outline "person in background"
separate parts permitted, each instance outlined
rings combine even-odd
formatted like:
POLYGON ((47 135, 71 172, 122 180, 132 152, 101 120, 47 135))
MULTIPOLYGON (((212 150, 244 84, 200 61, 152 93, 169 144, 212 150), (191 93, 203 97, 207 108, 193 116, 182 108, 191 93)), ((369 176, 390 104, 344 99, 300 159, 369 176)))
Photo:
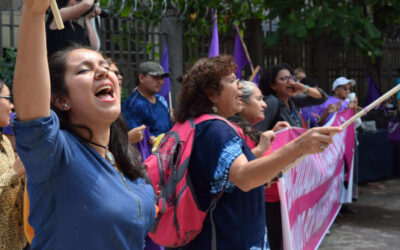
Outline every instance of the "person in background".
MULTIPOLYGON (((14 150, 9 139, 2 133, 0 133, 0 249, 22 249, 27 245, 27 241, 25 237, 23 225, 23 202, 24 182, 22 177, 25 173, 24 167, 20 159, 14 155, 14 150)), ((4 81, 0 80, 0 127, 7 127, 10 122, 9 116, 13 107, 10 92, 4 81)))
MULTIPOLYGON (((311 107, 310 108, 314 114, 315 119, 310 121, 310 127, 321 126, 330 120, 335 112, 341 111, 350 108, 357 108, 358 104, 357 96, 353 93, 351 93, 351 87, 356 84, 355 80, 344 77, 339 77, 332 83, 332 90, 333 96, 329 96, 327 100, 322 104, 311 107)), ((359 120, 356 124, 360 123, 359 120)))
POLYGON ((224 192, 212 212, 205 217, 203 229, 193 241, 177 249, 211 249, 213 224, 215 227, 215 244, 218 249, 269 249, 266 234, 264 218, 264 185, 277 175, 283 168, 302 154, 322 152, 325 146, 333 141, 330 134, 340 132, 341 128, 314 128, 270 154, 256 159, 244 141, 226 119, 242 111, 241 90, 242 86, 237 79, 235 73, 237 67, 232 56, 221 55, 216 57, 199 59, 187 73, 183 76, 182 87, 179 97, 179 108, 176 114, 177 122, 183 123, 190 118, 195 118, 203 114, 214 114, 224 119, 218 119, 205 121, 196 125, 193 146, 188 167, 188 171, 200 209, 204 212, 209 206, 213 196, 224 192))
POLYGON ((304 69, 302 68, 296 68, 294 71, 294 75, 296 79, 296 81, 302 82, 303 79, 307 77, 307 75, 304 69))
MULTIPOLYGON (((274 132, 290 126, 287 122, 283 121, 277 123, 273 129, 268 131, 262 132, 254 128, 255 124, 264 119, 264 111, 267 107, 266 103, 263 101, 263 97, 258 87, 255 83, 248 81, 240 81, 243 87, 241 88, 242 93, 241 97, 243 104, 242 111, 228 119, 237 125, 239 134, 245 141, 248 146, 256 157, 258 158, 265 154, 266 150, 269 148, 270 142, 275 138, 274 132)), ((269 154, 273 150, 268 150, 269 154)))
MULTIPOLYGON (((260 89, 264 96, 264 100, 267 104, 268 108, 264 110, 265 115, 264 119, 254 126, 261 131, 271 130, 279 121, 286 121, 293 127, 307 128, 299 112, 299 108, 309 106, 320 104, 327 100, 327 94, 320 88, 310 87, 296 81, 293 70, 288 64, 284 63, 269 67, 262 76, 259 83, 260 89)), ((279 195, 276 182, 265 190, 266 222, 268 229, 268 236, 272 250, 278 250, 282 249, 283 245, 282 229, 280 203, 279 195)))
POLYGON ((164 78, 169 76, 169 73, 165 72, 160 64, 151 61, 140 63, 138 68, 137 87, 129 97, 124 102, 122 106, 122 112, 129 130, 145 124, 149 129, 151 137, 151 144, 153 144, 155 137, 170 130, 172 125, 168 104, 165 98, 158 94, 164 83, 164 78))
POLYGON ((100 8, 96 5, 94 0, 57 0, 57 4, 60 10, 60 14, 65 27, 63 30, 58 30, 52 13, 49 14, 46 22, 47 52, 49 57, 55 52, 61 50, 74 44, 79 44, 83 46, 89 46, 95 50, 99 50, 100 44, 94 27, 90 20, 90 19, 101 12, 100 8), (86 30, 76 21, 82 16, 84 16, 86 30))
POLYGON ((321 88, 312 87, 296 82, 294 77, 292 68, 288 64, 285 63, 269 67, 263 74, 260 80, 259 86, 261 91, 264 96, 264 101, 267 103, 268 109, 265 109, 265 119, 255 125, 259 130, 264 131, 272 129, 278 121, 286 121, 293 127, 306 127, 299 112, 299 108, 309 106, 321 104, 326 101, 327 97, 326 93, 321 88))
MULTIPOLYGON (((15 112, 12 112, 9 116, 10 122, 8 126, 4 127, 3 127, 2 131, 3 135, 4 135, 9 139, 11 144, 14 151, 14 152, 16 151, 15 146, 15 136, 13 130, 12 132, 11 124, 12 122, 10 121, 14 120, 16 116, 15 112)), ((2 81, 1 79, 0 82, 2 81)))
MULTIPOLYGON (((146 126, 144 125, 140 125, 142 126, 139 126, 130 130, 129 130, 128 134, 129 142, 132 144, 140 142, 143 138, 143 132, 146 128, 146 126)), ((122 90, 123 79, 123 75, 118 68, 115 62, 110 58, 106 58, 106 61, 110 64, 110 68, 113 73, 117 76, 119 84, 122 90)))
POLYGON ((145 170, 138 154, 128 142, 127 128, 120 118, 120 88, 116 75, 110 70, 110 66, 101 54, 91 49, 79 47, 72 47, 53 53, 49 63, 46 53, 45 26, 45 13, 50 4, 50 0, 24 0, 22 9, 18 37, 18 48, 13 85, 13 91, 17 117, 12 125, 15 132, 17 150, 26 170, 30 208, 29 221, 34 229, 35 235, 32 241, 32 249, 143 249, 145 237, 150 229, 155 217, 155 196, 152 187, 144 182, 145 170))

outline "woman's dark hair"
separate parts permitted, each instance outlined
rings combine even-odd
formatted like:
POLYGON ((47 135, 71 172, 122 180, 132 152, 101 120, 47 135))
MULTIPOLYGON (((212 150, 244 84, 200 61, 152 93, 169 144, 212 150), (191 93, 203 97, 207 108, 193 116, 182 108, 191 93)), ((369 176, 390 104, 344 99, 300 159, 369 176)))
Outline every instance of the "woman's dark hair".
MULTIPOLYGON (((54 105, 56 99, 68 94, 68 91, 65 80, 65 76, 67 64, 66 60, 69 53, 77 49, 85 49, 94 51, 93 49, 76 44, 52 54, 49 61, 49 66, 51 86, 51 94, 52 98, 51 107, 57 115, 60 121, 60 127, 76 135, 75 130, 77 128, 81 128, 87 130, 90 136, 89 138, 82 138, 83 141, 91 141, 93 134, 89 127, 69 122, 68 112, 61 110, 54 105)), ((119 168, 129 179, 134 180, 140 177, 144 177, 145 171, 145 167, 140 162, 140 154, 130 145, 127 134, 129 132, 121 115, 110 125, 110 135, 109 150, 114 156, 119 168)))
POLYGON ((71 0, 56 0, 58 8, 60 9, 67 6, 70 1, 71 0))
POLYGON ((266 71, 265 70, 259 82, 259 87, 261 91, 264 96, 271 95, 275 95, 275 92, 271 87, 272 84, 275 84, 275 81, 278 74, 281 70, 285 69, 289 71, 291 75, 294 75, 294 71, 290 65, 286 63, 282 63, 282 64, 275 65, 268 67, 266 71))
POLYGON ((254 127, 254 126, 242 117, 240 115, 236 115, 231 117, 230 116, 229 120, 237 124, 242 130, 245 136, 249 136, 251 140, 252 140, 257 144, 259 143, 260 137, 262 133, 261 131, 255 128, 254 127))
POLYGON ((213 113, 211 108, 214 104, 209 99, 207 94, 221 94, 222 86, 220 82, 221 78, 235 72, 237 67, 232 56, 226 55, 222 55, 217 57, 199 59, 192 67, 182 78, 182 88, 178 98, 179 98, 179 107, 176 114, 176 120, 181 123, 191 117, 196 117, 202 114, 209 113, 213 113))
POLYGON ((301 83, 309 86, 310 87, 318 87, 318 83, 319 84, 317 80, 314 79, 309 77, 306 77, 301 80, 300 81, 301 83))

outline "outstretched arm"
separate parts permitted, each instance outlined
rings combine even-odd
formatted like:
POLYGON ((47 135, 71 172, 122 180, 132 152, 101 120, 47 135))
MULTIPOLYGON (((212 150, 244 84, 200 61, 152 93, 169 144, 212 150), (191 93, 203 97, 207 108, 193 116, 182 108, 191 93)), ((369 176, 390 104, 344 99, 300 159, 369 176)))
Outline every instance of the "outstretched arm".
POLYGON ((285 145, 269 155, 248 162, 246 157, 243 154, 236 158, 232 164, 229 171, 229 180, 235 184, 240 189, 246 192, 256 187, 263 185, 268 182, 273 178, 285 167, 294 161, 303 154, 318 153, 322 152, 321 144, 327 145, 332 142, 332 135, 341 131, 340 127, 320 127, 310 129, 299 137, 285 145))
POLYGON ((50 4, 50 0, 24 0, 21 15, 18 37, 18 49, 14 77, 13 88, 14 102, 18 119, 22 121, 32 120, 50 115, 50 80, 47 57, 45 30, 45 13, 50 4))
MULTIPOLYGON (((64 22, 68 21, 69 20, 77 19, 87 12, 93 6, 94 2, 94 0, 84 0, 73 6, 64 7, 60 9, 60 14, 63 21, 64 22)), ((55 21, 53 20, 50 25, 50 29, 55 30, 57 27, 55 21)))

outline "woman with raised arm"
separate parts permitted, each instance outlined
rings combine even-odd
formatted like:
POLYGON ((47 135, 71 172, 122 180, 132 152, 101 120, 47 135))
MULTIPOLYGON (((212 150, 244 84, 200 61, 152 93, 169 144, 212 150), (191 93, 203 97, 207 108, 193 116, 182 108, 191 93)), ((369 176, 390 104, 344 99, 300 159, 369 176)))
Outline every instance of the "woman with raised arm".
MULTIPOLYGON (((213 224, 209 213, 205 219, 202 232, 192 241, 179 249, 211 249, 212 241, 220 249, 268 249, 268 243, 266 237, 264 214, 264 190, 263 185, 276 176, 282 169, 301 155, 305 154, 321 152, 332 140, 331 134, 339 132, 340 128, 325 127, 312 129, 269 155, 257 159, 227 120, 216 119, 205 121, 196 125, 192 152, 188 168, 189 174, 200 209, 204 211, 208 208, 213 196, 223 193, 213 212, 213 224), (215 224, 215 235, 211 230, 215 224)), ((199 59, 183 77, 182 88, 179 98, 180 102, 179 108, 176 114, 177 122, 182 123, 192 117, 197 117, 203 114, 212 113, 226 119, 242 110, 241 91, 242 86, 236 78, 235 73, 237 67, 232 57, 223 55, 216 57, 199 59)))
POLYGON ((95 50, 100 49, 100 43, 95 28, 90 20, 101 12, 100 8, 94 4, 96 0, 56 0, 57 4, 60 9, 60 14, 65 28, 61 30, 58 30, 52 13, 50 13, 46 21, 46 28, 47 46, 48 56, 51 56, 55 52, 61 50, 74 44, 79 44, 83 46, 89 46, 95 50), (84 17, 85 28, 80 25, 77 21, 80 17, 84 17))
POLYGON ((153 223, 155 214, 154 193, 150 185, 146 185, 143 178, 145 170, 141 164, 137 152, 133 151, 128 141, 126 128, 120 118, 120 89, 116 75, 110 71, 109 65, 102 55, 95 51, 85 48, 70 48, 57 52, 47 61, 44 17, 50 0, 24 0, 19 30, 18 49, 14 81, 14 94, 17 117, 14 123, 17 150, 26 168, 27 183, 30 205, 29 221, 35 232, 31 249, 143 249, 144 239, 153 223))

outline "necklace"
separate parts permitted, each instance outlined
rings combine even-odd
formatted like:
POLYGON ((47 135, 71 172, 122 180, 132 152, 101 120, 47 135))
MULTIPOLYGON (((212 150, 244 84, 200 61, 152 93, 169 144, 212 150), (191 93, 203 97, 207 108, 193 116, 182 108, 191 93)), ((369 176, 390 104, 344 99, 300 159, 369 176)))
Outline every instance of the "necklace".
MULTIPOLYGON (((108 145, 106 146, 101 145, 96 143, 89 140, 85 140, 89 143, 102 148, 106 150, 105 159, 108 161, 115 167, 115 159, 113 155, 108 149, 108 145)), ((134 196, 138 203, 138 207, 139 219, 141 219, 141 205, 139 197, 134 193, 133 193, 129 187, 127 182, 122 172, 120 172, 117 168, 117 171, 121 177, 123 181, 125 186, 129 193, 130 193, 134 196)))
POLYGON ((111 165, 115 166, 116 164, 114 156, 109 150, 108 147, 108 145, 106 146, 101 145, 96 143, 89 140, 85 140, 89 143, 102 148, 105 149, 106 153, 105 154, 105 158, 109 163, 110 161, 111 165))

